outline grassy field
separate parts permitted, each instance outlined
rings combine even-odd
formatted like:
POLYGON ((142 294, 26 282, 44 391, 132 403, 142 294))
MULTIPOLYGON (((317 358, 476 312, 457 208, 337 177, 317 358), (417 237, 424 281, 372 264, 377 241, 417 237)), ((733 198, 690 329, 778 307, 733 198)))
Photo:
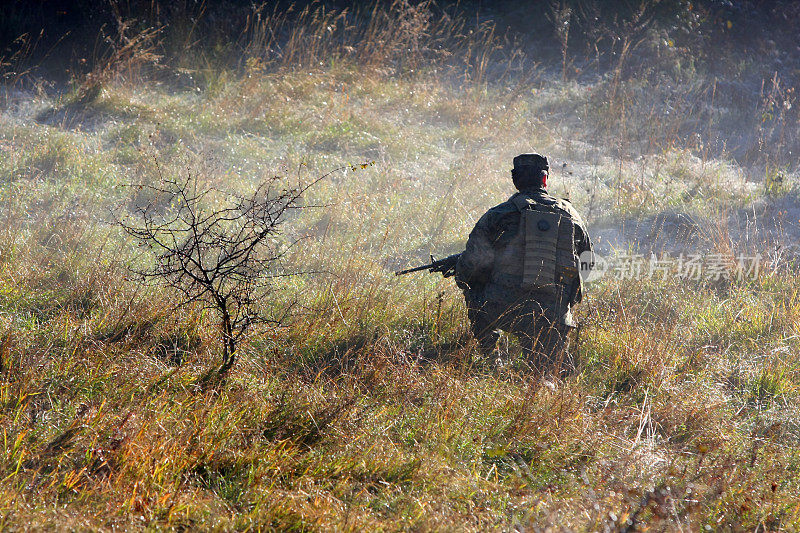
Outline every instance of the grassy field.
MULTIPOLYGON (((712 144, 747 119, 765 131, 773 122, 714 101, 708 85, 686 83, 678 98, 650 79, 563 80, 544 69, 492 79, 476 58, 448 71, 433 62, 398 69, 393 49, 379 56, 316 63, 299 37, 295 52, 276 64, 252 59, 240 68, 196 67, 190 83, 174 84, 137 72, 130 58, 76 82, 71 91, 6 90, 0 115, 0 482, 0 529, 382 530, 771 531, 800 529, 800 282, 792 258, 800 221, 793 169, 778 159, 780 145, 750 166, 712 144), (480 357, 469 333, 463 301, 452 280, 418 274, 397 278, 392 271, 460 250, 479 215, 511 194, 510 166, 513 156, 532 150, 551 156, 550 192, 568 197, 586 218, 603 255, 664 250, 721 254, 762 254, 762 269, 744 279, 604 278, 591 284, 577 314, 582 322, 575 375, 547 385, 531 376, 520 362, 500 371, 480 357), (265 309, 296 299, 295 313, 280 327, 252 331, 228 377, 210 387, 200 379, 220 361, 214 317, 192 306, 176 307, 176 294, 138 282, 126 268, 144 259, 113 221, 146 199, 138 186, 195 171, 204 185, 241 193, 276 175, 294 184, 343 167, 308 191, 306 208, 286 221, 285 239, 303 238, 284 265, 311 272, 281 280, 265 309), (687 230, 663 223, 679 215, 694 220, 687 230), (665 101, 681 113, 664 114, 665 101)), ((474 41, 457 41, 496 51, 494 37, 485 29, 474 41)), ((403 34, 391 37, 402 47, 413 41, 403 34)), ((252 39, 262 52, 274 44, 252 39)), ((310 36, 321 27, 305 21, 310 36)))

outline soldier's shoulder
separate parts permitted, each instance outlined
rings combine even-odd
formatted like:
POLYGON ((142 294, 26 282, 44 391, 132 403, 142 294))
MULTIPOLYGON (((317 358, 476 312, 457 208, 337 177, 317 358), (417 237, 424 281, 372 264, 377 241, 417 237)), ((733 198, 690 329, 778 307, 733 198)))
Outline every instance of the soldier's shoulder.
POLYGON ((510 212, 516 212, 517 209, 511 199, 510 199, 489 209, 486 213, 499 214, 501 215, 510 212))
POLYGON ((553 196, 551 194, 544 192, 540 192, 533 197, 533 199, 537 204, 549 207, 554 207, 565 211, 569 211, 571 207, 570 202, 566 199, 553 196))
POLYGON ((576 223, 583 224, 583 220, 577 210, 568 199, 558 198, 557 201, 559 208, 567 212, 570 216, 576 223))
POLYGON ((509 213, 517 212, 517 209, 510 199, 492 207, 486 211, 482 218, 489 220, 500 218, 509 213))
POLYGON ((576 210, 568 198, 554 198, 557 206, 564 210, 577 213, 576 210))
POLYGON ((518 211, 510 199, 493 207, 486 211, 476 225, 484 227, 490 230, 494 229, 499 225, 504 224, 508 218, 517 216, 518 211))

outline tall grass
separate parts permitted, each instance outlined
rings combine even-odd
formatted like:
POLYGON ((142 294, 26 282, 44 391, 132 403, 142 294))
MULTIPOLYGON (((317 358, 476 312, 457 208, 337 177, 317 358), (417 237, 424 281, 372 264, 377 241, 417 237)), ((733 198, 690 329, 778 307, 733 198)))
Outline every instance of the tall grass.
MULTIPOLYGON (((671 105, 682 112, 667 119, 656 104, 666 98, 645 80, 618 80, 615 102, 607 102, 609 83, 548 82, 540 69, 527 81, 489 63, 512 56, 486 24, 475 30, 464 18, 437 18, 435 5, 397 3, 356 13, 309 8, 293 15, 261 8, 248 20, 243 63, 205 71, 205 83, 179 90, 145 77, 107 76, 96 98, 68 108, 57 98, 29 94, 4 106, 0 140, 0 266, 0 523, 5 528, 395 530, 564 528, 573 530, 696 529, 792 530, 798 527, 798 322, 800 286, 790 260, 770 263, 754 278, 686 281, 671 276, 637 280, 603 279, 586 291, 575 375, 551 384, 532 379, 520 360, 501 371, 480 357, 468 332, 462 298, 450 280, 420 275, 395 278, 392 270, 460 249, 478 216, 511 193, 509 167, 513 155, 533 150, 551 155, 551 191, 568 196, 587 218, 602 250, 679 241, 665 221, 714 218, 716 225, 682 226, 696 246, 723 254, 771 252, 776 204, 794 216, 796 198, 789 169, 782 185, 769 191, 742 179, 749 169, 700 146, 685 132, 726 127, 719 99, 700 81, 671 105), (133 184, 158 184, 153 156, 165 172, 178 174, 191 166, 215 189, 249 191, 265 178, 279 175, 292 184, 348 163, 374 161, 376 165, 331 177, 310 191, 307 208, 287 221, 287 236, 305 243, 287 260, 317 274, 288 278, 283 289, 301 305, 285 328, 260 330, 243 346, 239 363, 227 380, 209 385, 200 379, 217 359, 211 318, 191 306, 175 310, 171 296, 129 277, 125 267, 138 253, 113 225, 111 216, 148 200, 133 184), (737 227, 738 210, 767 212, 737 227)), ((783 236, 795 235, 787 213, 783 236)))

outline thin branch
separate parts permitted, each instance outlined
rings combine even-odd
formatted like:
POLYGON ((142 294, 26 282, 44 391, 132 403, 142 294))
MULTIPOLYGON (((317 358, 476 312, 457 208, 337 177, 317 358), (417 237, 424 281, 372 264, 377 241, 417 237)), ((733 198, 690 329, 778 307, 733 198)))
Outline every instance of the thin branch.
POLYGON ((136 206, 128 217, 115 217, 123 231, 142 245, 153 258, 153 266, 146 268, 129 267, 135 274, 174 290, 180 298, 174 309, 189 305, 197 305, 216 312, 219 318, 223 363, 221 370, 227 371, 235 360, 237 344, 254 325, 281 327, 296 303, 290 304, 274 317, 264 315, 264 305, 275 288, 273 284, 275 280, 314 272, 289 272, 279 268, 283 258, 309 236, 301 236, 279 244, 273 241, 282 234, 281 229, 288 211, 313 207, 300 205, 303 195, 312 187, 324 179, 350 167, 340 167, 302 185, 282 187, 277 176, 262 183, 248 196, 233 195, 227 206, 209 208, 210 193, 217 189, 199 187, 198 175, 189 170, 184 179, 165 178, 160 162, 154 157, 156 172, 160 179, 160 185, 137 186, 139 190, 146 189, 154 198, 142 206, 136 206))

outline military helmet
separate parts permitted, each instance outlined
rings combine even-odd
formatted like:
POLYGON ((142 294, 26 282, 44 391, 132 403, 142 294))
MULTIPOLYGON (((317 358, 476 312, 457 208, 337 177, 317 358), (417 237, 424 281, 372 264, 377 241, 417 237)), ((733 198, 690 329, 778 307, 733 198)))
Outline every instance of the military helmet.
POLYGON ((549 163, 546 157, 535 153, 526 153, 514 157, 513 161, 514 169, 523 169, 531 171, 540 170, 549 171, 549 163))

